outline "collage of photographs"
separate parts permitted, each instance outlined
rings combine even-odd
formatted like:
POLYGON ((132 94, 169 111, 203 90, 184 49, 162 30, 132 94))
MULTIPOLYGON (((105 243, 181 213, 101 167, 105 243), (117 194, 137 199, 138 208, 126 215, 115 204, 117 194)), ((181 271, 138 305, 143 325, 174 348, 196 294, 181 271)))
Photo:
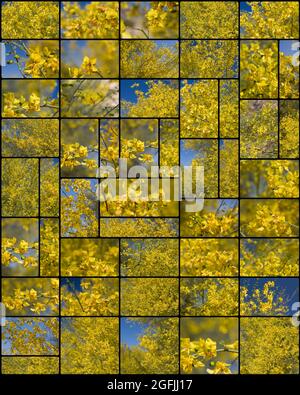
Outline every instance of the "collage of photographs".
POLYGON ((1 374, 75 374, 121 374, 236 375, 299 374, 299 156, 299 1, 1 1, 1 184, 1 304, 3 313, 1 329, 1 374), (181 193, 184 167, 192 169, 191 191, 199 190, 195 168, 204 169, 203 191, 196 198, 204 197, 201 210, 188 210, 188 192, 181 193), (115 178, 110 178, 107 169, 114 169, 115 178), (116 184, 114 196, 109 187, 116 184))

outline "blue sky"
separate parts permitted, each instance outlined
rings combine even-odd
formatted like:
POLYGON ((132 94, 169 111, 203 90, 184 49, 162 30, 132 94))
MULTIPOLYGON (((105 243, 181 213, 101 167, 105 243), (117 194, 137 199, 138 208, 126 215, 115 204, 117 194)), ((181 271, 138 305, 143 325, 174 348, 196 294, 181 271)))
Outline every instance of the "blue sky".
MULTIPOLYGON (((144 79, 132 79, 130 80, 121 80, 120 90, 121 100, 131 101, 129 102, 136 103, 137 101, 137 96, 135 93, 136 90, 142 91, 142 92, 146 93, 149 89, 146 83, 150 80, 144 79), (133 84, 139 84, 139 86, 132 87, 133 84)), ((164 83, 169 84, 170 80, 165 79, 167 80, 163 80, 164 83)))
POLYGON ((191 164, 192 159, 194 159, 196 155, 197 155, 199 151, 198 150, 188 149, 185 148, 185 145, 183 140, 181 140, 180 143, 180 164, 184 166, 190 166, 191 164))
MULTIPOLYGON (((46 330, 47 332, 46 336, 44 338, 46 342, 49 342, 54 345, 58 345, 58 338, 53 338, 52 333, 47 329, 49 329, 47 325, 46 324, 49 319, 47 318, 42 318, 38 317, 38 321, 36 321, 36 325, 32 326, 27 323, 28 319, 24 318, 18 318, 7 318, 8 323, 9 322, 15 322, 19 323, 20 328, 23 329, 27 329, 31 332, 36 326, 40 327, 43 331, 46 330)), ((11 352, 11 341, 6 340, 2 340, 2 351, 4 355, 9 355, 11 352)), ((5 331, 8 326, 3 326, 2 331, 5 337, 5 331)), ((58 318, 57 320, 57 328, 58 326, 58 318)))
POLYGON ((240 9, 241 11, 250 12, 252 8, 251 7, 248 3, 247 5, 247 2, 240 2, 240 9))
POLYGON ((146 84, 147 80, 135 79, 137 80, 131 79, 133 80, 121 80, 120 89, 120 91, 121 99, 135 103, 137 102, 137 97, 135 93, 134 92, 135 90, 139 90, 145 92, 147 92, 148 88, 146 84), (137 82, 140 85, 137 87, 130 87, 137 82))
MULTIPOLYGON (((91 1, 80 1, 78 2, 81 8, 87 7, 85 6, 90 3, 91 3, 91 1)), ((63 6, 63 2, 60 3, 61 5, 62 10, 64 8, 63 6)))
POLYGON ((69 64, 73 65, 80 66, 82 62, 82 56, 81 49, 85 47, 86 47, 86 51, 86 55, 88 56, 92 56, 91 51, 91 49, 87 47, 86 46, 87 42, 87 40, 63 40, 62 43, 62 61, 69 64), (75 49, 71 48, 73 43, 76 43, 76 47, 75 49), (79 49, 80 51, 77 50, 79 49))
POLYGON ((59 95, 59 83, 57 82, 55 87, 51 94, 51 97, 54 98, 58 97, 59 95))
POLYGON ((127 2, 129 6, 129 8, 127 9, 122 7, 125 6, 122 3, 124 2, 121 2, 121 7, 121 8, 124 13, 124 9, 126 11, 130 11, 133 6, 136 5, 141 5, 141 2, 146 11, 147 10, 150 8, 150 2, 148 1, 129 1, 131 2, 127 2))
POLYGON ((147 326, 147 324, 143 324, 139 322, 130 320, 126 318, 122 318, 121 321, 121 343, 130 346, 134 346, 138 345, 138 337, 142 335, 144 331, 147 326))
POLYGON ((271 289, 274 291, 275 298, 276 300, 276 296, 280 296, 282 291, 286 297, 282 297, 286 301, 287 298, 287 303, 290 309, 286 315, 294 314, 291 308, 293 303, 299 301, 299 280, 296 278, 241 278, 241 283, 240 281, 241 286, 246 286, 250 295, 254 289, 258 289, 263 290, 264 284, 269 281, 274 281, 275 287, 271 289), (275 290, 277 287, 278 291, 275 290))
POLYGON ((178 40, 151 40, 151 41, 155 42, 158 48, 164 47, 171 48, 173 47, 175 49, 176 42, 178 42, 178 40))
POLYGON ((292 45, 295 43, 299 43, 298 42, 297 40, 281 40, 280 43, 280 52, 282 52, 286 55, 294 55, 297 51, 299 49, 292 49, 292 45))
MULTIPOLYGON (((185 141, 181 140, 180 145, 180 164, 184 166, 191 166, 191 163, 197 154, 199 154, 199 150, 191 149, 190 148, 186 149, 185 146, 184 142, 185 141)), ((220 140, 220 146, 221 150, 224 145, 224 141, 222 140, 220 140)), ((198 143, 202 141, 199 139, 200 140, 195 139, 198 143)))
MULTIPOLYGON (((22 78, 22 75, 19 70, 17 65, 14 63, 15 64, 10 64, 1 68, 2 72, 2 78, 22 78)), ((9 51, 7 44, 6 47, 6 62, 13 60, 14 58, 12 54, 8 54, 8 50, 9 51)), ((16 54, 21 57, 25 54, 18 48, 16 48, 16 54)), ((26 44, 27 43, 27 39, 23 42, 26 44)))
POLYGON ((75 288, 78 292, 84 291, 83 290, 81 286, 81 281, 86 280, 83 278, 62 278, 61 281, 61 286, 67 286, 68 291, 69 291, 73 292, 75 288))

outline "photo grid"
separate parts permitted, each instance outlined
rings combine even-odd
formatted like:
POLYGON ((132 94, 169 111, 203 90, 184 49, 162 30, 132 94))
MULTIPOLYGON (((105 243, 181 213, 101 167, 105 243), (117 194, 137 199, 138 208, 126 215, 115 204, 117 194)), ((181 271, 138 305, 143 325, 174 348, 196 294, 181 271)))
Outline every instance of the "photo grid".
POLYGON ((1 100, 2 104, 1 135, 1 236, 1 374, 163 374, 198 375, 299 374, 299 116, 299 2, 175 1, 3 1, 1 5, 1 100), (204 167, 204 201, 202 210, 188 212, 186 200, 179 201, 173 192, 181 179, 178 169, 204 167), (109 199, 110 191, 104 186, 99 196, 99 186, 106 178, 97 171, 102 166, 115 168, 118 199, 109 199), (141 167, 140 182, 148 187, 151 200, 141 199, 141 188, 135 188, 135 178, 122 171, 119 158, 126 159, 128 168, 141 167), (156 177, 151 177, 154 166, 162 169, 156 177), (122 199, 124 190, 136 199, 122 199), (157 190, 151 192, 152 183, 157 185, 157 190), (167 177, 162 168, 171 169, 167 177))

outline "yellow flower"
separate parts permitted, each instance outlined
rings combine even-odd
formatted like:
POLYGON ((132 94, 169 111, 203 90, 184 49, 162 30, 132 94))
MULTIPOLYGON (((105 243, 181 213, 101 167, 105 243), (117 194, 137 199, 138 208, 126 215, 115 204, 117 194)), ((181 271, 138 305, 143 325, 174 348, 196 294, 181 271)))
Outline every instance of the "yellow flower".
POLYGON ((162 28, 164 27, 164 24, 167 14, 164 12, 152 9, 150 9, 146 15, 147 20, 150 27, 153 28, 159 27, 162 28))
POLYGON ((29 110, 34 111, 40 111, 40 104, 41 100, 40 97, 37 96, 36 93, 32 93, 29 98, 28 106, 29 110))
POLYGON ((57 279, 51 279, 51 284, 53 288, 55 288, 59 286, 59 280, 57 279))
POLYGON ((140 156, 140 160, 143 162, 152 162, 153 160, 153 156, 150 154, 143 154, 140 156))
POLYGON ((79 78, 81 73, 79 68, 76 67, 72 68, 68 67, 70 68, 68 68, 70 76, 74 78, 79 78))
POLYGON ((229 350, 238 350, 239 343, 237 339, 234 343, 230 344, 226 344, 224 345, 224 349, 229 350))
POLYGON ((94 169, 92 168, 96 168, 98 167, 97 162, 93 159, 89 159, 91 160, 87 160, 83 163, 88 167, 86 168, 94 169))
POLYGON ((16 238, 14 237, 12 238, 3 238, 2 243, 2 247, 5 248, 9 248, 13 247, 16 243, 16 238))
POLYGON ((209 338, 205 339, 207 340, 201 339, 200 338, 198 343, 199 347, 199 354, 200 354, 208 358, 212 358, 216 356, 217 354, 217 346, 216 342, 209 338))
POLYGON ((19 244, 18 251, 21 255, 22 254, 26 253, 29 247, 28 241, 27 243, 25 240, 21 240, 19 244))
POLYGON ((35 307, 30 308, 31 311, 36 313, 38 314, 47 310, 47 309, 46 305, 45 305, 41 303, 37 303, 36 302, 35 307))
POLYGON ((29 267, 30 266, 37 266, 38 264, 37 259, 35 257, 31 256, 24 258, 24 264, 23 264, 25 268, 29 267))
POLYGON ((207 373, 212 374, 231 374, 230 366, 231 365, 224 362, 217 361, 214 367, 214 369, 207 369, 207 373))
POLYGON ((92 58, 90 59, 89 57, 85 56, 82 63, 81 68, 82 70, 85 74, 89 75, 98 71, 96 67, 96 58, 92 58))
POLYGON ((185 373, 192 373, 193 367, 193 358, 188 356, 184 357, 181 357, 181 365, 184 372, 185 373))
POLYGON ((87 156, 88 152, 88 148, 84 146, 80 146, 78 152, 79 152, 79 156, 82 157, 83 157, 87 156))
POLYGON ((89 289, 90 285, 91 285, 89 281, 81 281, 81 285, 80 283, 82 289, 89 289))
POLYGON ((16 116, 16 114, 14 110, 10 107, 5 105, 4 107, 2 116, 5 117, 12 117, 16 116))
POLYGON ((32 300, 36 300, 37 298, 37 292, 36 290, 32 288, 31 290, 30 288, 29 295, 29 299, 32 300))
POLYGON ((7 251, 4 251, 2 254, 2 261, 3 265, 4 265, 8 266, 10 262, 11 258, 11 254, 7 251))

